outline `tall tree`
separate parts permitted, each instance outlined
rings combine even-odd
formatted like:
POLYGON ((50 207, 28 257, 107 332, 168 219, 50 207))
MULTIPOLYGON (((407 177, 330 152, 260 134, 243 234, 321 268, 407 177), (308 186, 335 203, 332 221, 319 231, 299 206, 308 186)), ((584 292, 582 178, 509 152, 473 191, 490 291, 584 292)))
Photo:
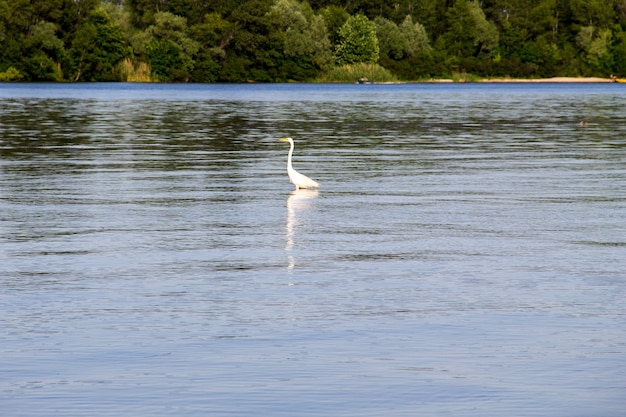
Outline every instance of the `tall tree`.
POLYGON ((475 50, 474 55, 477 56, 481 54, 485 54, 489 55, 495 51, 498 46, 499 34, 496 25, 492 21, 488 21, 484 12, 477 1, 471 1, 469 4, 469 11, 475 27, 475 36, 473 42, 475 50))
POLYGON ((407 41, 401 30, 393 21, 379 16, 374 19, 374 22, 376 26, 376 34, 378 39, 380 58, 387 57, 391 59, 398 60, 402 59, 407 48, 407 41))
POLYGON ((205 15, 202 22, 193 26, 190 30, 190 35, 194 40, 198 42, 199 48, 196 58, 191 80, 197 82, 214 82, 218 80, 221 67, 226 57, 226 50, 232 42, 235 36, 237 30, 237 26, 225 19, 219 13, 210 13, 205 15))
POLYGON ((340 64, 351 64, 363 62, 366 63, 377 63, 379 56, 379 48, 375 24, 363 15, 359 14, 349 18, 340 30, 340 42, 336 50, 337 59, 340 64))
POLYGON ((406 13, 411 16, 417 22, 422 23, 428 33, 430 33, 433 40, 438 35, 437 31, 439 28, 441 23, 444 19, 444 14, 442 11, 444 10, 445 2, 434 0, 406 0, 407 4, 406 9, 407 7, 406 13))
POLYGON ((24 61, 25 67, 30 75, 34 80, 49 80, 62 81, 62 75, 59 63, 62 58, 64 44, 56 35, 58 26, 52 22, 41 21, 31 26, 28 34, 24 40, 24 47, 23 51, 27 53, 24 61))
POLYGON ((325 21, 331 44, 334 46, 338 44, 340 40, 340 37, 339 33, 342 26, 343 26, 350 16, 342 7, 336 6, 330 6, 322 8, 319 12, 325 21))
POLYGON ((611 61, 610 72, 614 74, 626 74, 626 31, 622 30, 621 26, 617 25, 614 27, 613 40, 610 49, 612 59, 611 61))
POLYGON ((130 55, 130 51, 127 47, 120 28, 112 22, 106 11, 102 8, 97 8, 90 13, 84 23, 78 28, 70 50, 72 69, 72 81, 109 81, 117 79, 114 73, 115 67, 121 60, 130 55))
POLYGON ((493 22, 487 20, 486 16, 477 1, 460 0, 456 0, 454 6, 450 8, 447 15, 449 27, 444 37, 449 53, 454 56, 461 57, 476 57, 482 54, 488 54, 494 51, 498 44, 498 33, 497 28, 493 22))
POLYGON ((125 0, 124 4, 130 9, 131 15, 133 18, 133 24, 140 28, 145 28, 154 23, 154 18, 157 13, 166 11, 167 0, 125 0))
POLYGON ((586 63, 593 67, 601 67, 601 61, 608 59, 611 34, 610 29, 597 29, 592 26, 586 26, 581 29, 576 38, 577 44, 583 52, 584 60, 586 63))
POLYGON ((615 20, 616 16, 613 0, 569 0, 569 6, 572 13, 572 17, 574 21, 584 26, 592 26, 604 28, 608 27, 615 20))
POLYGON ((430 42, 425 27, 418 22, 413 22, 411 15, 407 15, 400 26, 401 32, 406 41, 405 46, 405 52, 407 56, 412 57, 416 56, 420 51, 426 51, 430 49, 430 42))
POLYGON ((199 48, 198 43, 187 35, 187 23, 185 18, 166 12, 157 12, 154 17, 155 23, 146 29, 147 40, 145 44, 145 54, 154 74, 157 79, 169 81, 184 81, 189 79, 194 63, 193 58, 199 48))
MULTIPOLYGON (((283 51, 286 57, 296 66, 311 67, 311 63, 315 68, 326 70, 333 62, 333 57, 325 23, 322 17, 315 14, 307 3, 301 3, 296 0, 277 0, 271 9, 269 14, 278 30, 283 43, 283 51)), ((308 75, 314 77, 314 73, 308 75)))
POLYGON ((2 43, 0 50, 0 71, 12 68, 20 74, 19 78, 26 80, 62 80, 61 65, 64 55, 63 35, 60 31, 58 22, 64 12, 64 5, 63 0, 6 0, 0 2, 0 39, 2 43))
POLYGON ((474 25, 474 20, 470 12, 470 4, 468 0, 457 0, 453 7, 449 8, 447 15, 448 25, 448 29, 444 36, 446 46, 449 54, 456 57, 468 56, 472 56, 474 51, 474 40, 476 36, 476 29, 474 25))
POLYGON ((226 51, 226 56, 220 74, 220 81, 239 82, 252 80, 266 82, 273 81, 278 70, 278 61, 282 56, 283 45, 281 39, 269 37, 270 28, 268 14, 275 0, 247 0, 235 7, 227 17, 229 21, 236 25, 238 29, 234 34, 233 39, 226 51))

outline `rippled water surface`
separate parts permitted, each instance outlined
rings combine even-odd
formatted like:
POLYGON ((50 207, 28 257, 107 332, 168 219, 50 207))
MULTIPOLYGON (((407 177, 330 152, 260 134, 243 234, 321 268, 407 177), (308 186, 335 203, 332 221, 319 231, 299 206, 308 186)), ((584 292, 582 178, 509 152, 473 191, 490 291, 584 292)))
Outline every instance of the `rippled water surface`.
POLYGON ((266 85, 0 84, 0 406, 6 416, 507 416, 622 417, 626 407, 626 86, 613 84, 266 85), (321 182, 321 190, 292 192, 285 170, 288 144, 276 141, 284 135, 296 139, 294 167, 321 182))

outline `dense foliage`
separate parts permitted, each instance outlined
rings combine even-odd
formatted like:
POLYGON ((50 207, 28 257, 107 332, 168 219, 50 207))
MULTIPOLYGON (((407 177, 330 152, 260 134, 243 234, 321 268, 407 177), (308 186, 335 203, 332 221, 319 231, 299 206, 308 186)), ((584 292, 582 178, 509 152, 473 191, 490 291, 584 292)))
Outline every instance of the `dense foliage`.
POLYGON ((392 1, 354 0, 236 0, 0 0, 0 80, 120 81, 260 82, 326 80, 343 67, 348 75, 351 67, 368 68, 406 81, 469 74, 479 77, 607 76, 611 74, 626 75, 626 0, 396 0, 392 1))

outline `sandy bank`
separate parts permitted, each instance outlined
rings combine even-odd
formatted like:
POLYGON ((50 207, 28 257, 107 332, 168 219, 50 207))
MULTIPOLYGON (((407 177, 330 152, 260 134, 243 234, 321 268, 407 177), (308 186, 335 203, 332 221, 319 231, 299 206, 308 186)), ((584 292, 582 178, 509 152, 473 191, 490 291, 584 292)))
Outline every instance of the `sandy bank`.
POLYGON ((552 77, 554 78, 532 79, 514 79, 510 78, 496 79, 488 79, 482 80, 479 82, 501 82, 524 83, 592 83, 611 82, 610 78, 588 77, 552 77))
POLYGON ((460 83, 469 82, 492 83, 607 83, 612 81, 608 78, 592 77, 552 77, 554 78, 531 79, 505 78, 482 79, 475 81, 467 81, 461 80, 457 81, 450 79, 434 79, 427 82, 440 83, 451 83, 455 82, 460 83))

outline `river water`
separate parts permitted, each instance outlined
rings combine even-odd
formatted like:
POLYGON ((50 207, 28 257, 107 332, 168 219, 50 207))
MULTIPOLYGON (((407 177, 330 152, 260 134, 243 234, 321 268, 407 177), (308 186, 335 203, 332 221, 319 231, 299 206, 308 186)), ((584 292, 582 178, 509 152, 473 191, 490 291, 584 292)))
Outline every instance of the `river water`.
POLYGON ((108 84, 0 84, 0 406, 5 416, 511 416, 622 417, 626 407, 626 84, 226 85, 108 84), (295 138, 294 167, 321 183, 321 190, 292 192, 285 169, 288 144, 277 140, 285 135, 295 138))

